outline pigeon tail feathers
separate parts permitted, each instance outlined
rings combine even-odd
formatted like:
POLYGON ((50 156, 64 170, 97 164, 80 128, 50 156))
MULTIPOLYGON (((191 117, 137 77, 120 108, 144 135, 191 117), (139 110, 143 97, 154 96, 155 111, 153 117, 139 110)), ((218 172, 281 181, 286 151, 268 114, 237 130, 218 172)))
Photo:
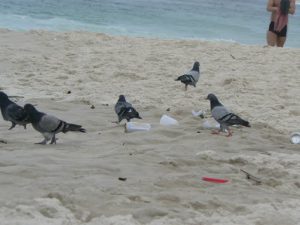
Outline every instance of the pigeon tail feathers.
POLYGON ((84 128, 83 129, 81 125, 67 123, 64 125, 63 132, 64 133, 65 133, 69 131, 78 132, 86 133, 86 130, 84 128))

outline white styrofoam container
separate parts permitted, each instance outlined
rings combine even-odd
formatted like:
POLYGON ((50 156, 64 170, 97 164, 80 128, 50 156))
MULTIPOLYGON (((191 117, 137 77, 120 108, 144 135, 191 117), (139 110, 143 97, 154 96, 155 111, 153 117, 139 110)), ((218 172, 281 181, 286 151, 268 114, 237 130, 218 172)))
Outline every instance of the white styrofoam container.
POLYGON ((151 129, 151 125, 148 123, 143 123, 131 122, 127 122, 125 127, 125 131, 127 132, 142 131, 149 131, 151 129))
POLYGON ((178 125, 178 121, 171 117, 166 115, 163 115, 160 120, 160 124, 163 125, 167 126, 174 125, 178 125))

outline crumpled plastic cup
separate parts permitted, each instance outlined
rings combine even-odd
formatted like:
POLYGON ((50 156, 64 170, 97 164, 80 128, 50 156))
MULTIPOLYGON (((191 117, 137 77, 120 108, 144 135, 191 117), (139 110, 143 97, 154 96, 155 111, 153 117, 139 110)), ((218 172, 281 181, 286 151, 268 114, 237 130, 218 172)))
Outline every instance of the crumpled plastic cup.
POLYGON ((178 121, 171 117, 166 115, 163 115, 160 120, 160 124, 163 125, 167 126, 174 125, 178 125, 178 121))
POLYGON ((294 144, 300 144, 300 132, 293 132, 290 137, 291 142, 294 144))
POLYGON ((151 125, 148 123, 143 123, 131 122, 127 122, 125 127, 125 131, 127 132, 142 131, 149 131, 151 129, 151 125))
POLYGON ((220 124, 218 122, 206 120, 203 122, 203 127, 208 129, 215 128, 220 128, 220 124))
POLYGON ((196 111, 192 110, 192 115, 195 117, 199 117, 204 118, 204 114, 205 114, 202 110, 198 111, 196 111))

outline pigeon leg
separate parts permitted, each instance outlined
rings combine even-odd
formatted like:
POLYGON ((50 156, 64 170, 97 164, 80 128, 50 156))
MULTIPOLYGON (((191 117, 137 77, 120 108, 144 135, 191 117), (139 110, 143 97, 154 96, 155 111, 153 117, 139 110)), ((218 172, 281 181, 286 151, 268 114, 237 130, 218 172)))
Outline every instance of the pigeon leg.
POLYGON ((48 140, 45 138, 44 140, 38 143, 34 143, 36 144, 46 145, 44 144, 46 144, 48 140))
POLYGON ((187 91, 187 86, 189 85, 185 85, 185 91, 187 91))
POLYGON ((214 130, 210 133, 212 134, 216 134, 216 135, 220 134, 220 130, 214 130))
POLYGON ((228 127, 227 132, 228 130, 228 135, 225 136, 228 137, 232 136, 232 133, 230 129, 228 127))
POLYGON ((16 125, 16 123, 12 122, 12 124, 10 128, 9 129, 9 130, 13 129, 16 125))
POLYGON ((57 137, 56 139, 55 135, 55 133, 51 139, 50 145, 51 144, 56 144, 57 137))
POLYGON ((26 124, 23 125, 24 129, 26 129, 26 124))

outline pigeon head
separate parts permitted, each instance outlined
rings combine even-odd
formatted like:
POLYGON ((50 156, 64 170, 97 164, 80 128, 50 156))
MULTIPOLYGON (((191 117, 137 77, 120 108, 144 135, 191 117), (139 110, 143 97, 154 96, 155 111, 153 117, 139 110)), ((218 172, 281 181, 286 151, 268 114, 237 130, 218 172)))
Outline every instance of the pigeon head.
POLYGON ((124 95, 120 95, 119 98, 118 102, 119 101, 122 102, 126 102, 125 96, 124 95))
POLYGON ((8 98, 8 97, 5 93, 0 91, 0 101, 7 100, 8 98))
POLYGON ((24 106, 24 110, 28 113, 32 113, 37 111, 33 105, 31 104, 27 104, 24 106))
POLYGON ((213 94, 212 93, 208 95, 206 99, 210 101, 211 109, 212 109, 216 106, 222 106, 222 105, 219 101, 217 97, 213 94))
POLYGON ((24 110, 28 115, 30 121, 33 122, 34 122, 39 120, 43 114, 37 111, 35 107, 31 104, 26 104, 25 103, 24 110))
POLYGON ((3 92, 0 92, 0 105, 4 106, 5 105, 9 102, 8 96, 3 92))
POLYGON ((192 70, 200 72, 199 71, 200 63, 197 61, 196 61, 193 66, 192 70))

